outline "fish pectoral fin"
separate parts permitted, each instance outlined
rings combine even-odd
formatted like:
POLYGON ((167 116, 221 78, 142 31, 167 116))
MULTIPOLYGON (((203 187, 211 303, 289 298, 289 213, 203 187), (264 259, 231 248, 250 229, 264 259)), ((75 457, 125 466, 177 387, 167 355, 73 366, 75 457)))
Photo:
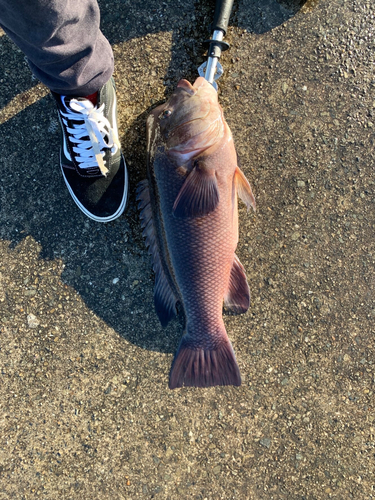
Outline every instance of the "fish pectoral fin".
POLYGON ((155 275, 155 279, 154 300, 156 312, 163 327, 167 325, 168 323, 177 313, 176 308, 177 298, 169 283, 166 270, 165 270, 157 241, 156 232, 153 219, 150 199, 150 195, 148 181, 146 180, 139 183, 137 190, 137 200, 139 205, 141 222, 145 243, 152 260, 153 268, 155 275))
POLYGON ((224 306, 234 314, 240 314, 244 313, 248 310, 250 303, 250 292, 244 268, 236 254, 235 256, 231 271, 228 289, 224 297, 224 306))
POLYGON ((208 169, 197 163, 187 177, 178 194, 173 206, 173 216, 181 218, 192 218, 204 216, 213 211, 217 206, 219 202, 219 193, 217 181, 215 173, 212 169, 208 169))
POLYGON ((244 174, 237 165, 235 173, 235 183, 237 190, 238 195, 245 204, 248 211, 251 206, 255 212, 256 208, 256 204, 254 196, 250 185, 244 174))

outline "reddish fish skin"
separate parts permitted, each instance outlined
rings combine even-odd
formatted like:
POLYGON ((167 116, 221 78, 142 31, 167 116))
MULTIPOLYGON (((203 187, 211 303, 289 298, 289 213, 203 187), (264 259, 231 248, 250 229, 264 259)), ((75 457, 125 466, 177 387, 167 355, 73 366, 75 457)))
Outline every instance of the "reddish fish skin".
POLYGON ((144 233, 153 258, 157 281, 155 302, 161 322, 165 325, 175 312, 175 304, 178 300, 182 305, 186 320, 185 332, 172 365, 169 384, 170 388, 185 386, 241 385, 240 373, 230 341, 227 335, 222 316, 223 300, 234 313, 245 312, 249 306, 250 295, 243 267, 235 255, 238 238, 237 190, 248 205, 256 206, 250 187, 237 166, 237 157, 229 128, 225 121, 214 90, 204 79, 198 78, 193 87, 186 81, 180 82, 176 92, 167 103, 155 109, 148 118, 148 149, 149 153, 148 170, 149 181, 140 187, 139 196, 141 203, 144 233), (198 137, 193 135, 198 130, 198 137))

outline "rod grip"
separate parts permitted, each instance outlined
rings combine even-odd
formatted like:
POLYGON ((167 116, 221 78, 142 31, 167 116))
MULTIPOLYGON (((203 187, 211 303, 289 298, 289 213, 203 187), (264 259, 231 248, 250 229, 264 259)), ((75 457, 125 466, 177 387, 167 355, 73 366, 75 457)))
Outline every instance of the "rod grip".
POLYGON ((213 31, 217 30, 221 30, 226 34, 231 13, 234 1, 235 0, 216 0, 215 5, 214 21, 212 27, 213 31))

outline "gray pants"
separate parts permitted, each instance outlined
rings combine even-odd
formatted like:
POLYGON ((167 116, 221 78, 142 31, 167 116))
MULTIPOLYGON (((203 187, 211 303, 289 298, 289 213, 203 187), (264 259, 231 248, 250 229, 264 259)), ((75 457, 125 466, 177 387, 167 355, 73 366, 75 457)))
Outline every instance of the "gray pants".
POLYGON ((96 0, 0 0, 0 25, 8 35, 25 54, 32 70, 36 77, 53 91, 60 94, 85 96, 95 92, 110 79, 113 72, 113 54, 109 43, 99 29, 100 17, 99 8, 96 0))

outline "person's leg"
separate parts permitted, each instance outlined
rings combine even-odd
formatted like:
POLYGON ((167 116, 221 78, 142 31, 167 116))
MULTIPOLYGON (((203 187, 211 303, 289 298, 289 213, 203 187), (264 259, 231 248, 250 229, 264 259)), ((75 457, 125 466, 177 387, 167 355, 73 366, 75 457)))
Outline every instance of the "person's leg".
POLYGON ((25 54, 32 70, 36 77, 54 92, 66 95, 90 95, 108 82, 113 72, 113 56, 111 46, 99 29, 100 15, 97 0, 0 0, 0 24, 8 35, 25 54))
POLYGON ((99 29, 100 15, 97 0, 0 0, 0 24, 8 35, 26 55, 33 73, 50 88, 56 101, 63 134, 63 144, 61 150, 61 170, 69 191, 79 208, 89 217, 97 221, 107 222, 116 218, 124 211, 127 197, 127 174, 125 161, 122 155, 118 139, 117 124, 116 97, 114 83, 111 77, 113 70, 113 56, 111 47, 99 29))

